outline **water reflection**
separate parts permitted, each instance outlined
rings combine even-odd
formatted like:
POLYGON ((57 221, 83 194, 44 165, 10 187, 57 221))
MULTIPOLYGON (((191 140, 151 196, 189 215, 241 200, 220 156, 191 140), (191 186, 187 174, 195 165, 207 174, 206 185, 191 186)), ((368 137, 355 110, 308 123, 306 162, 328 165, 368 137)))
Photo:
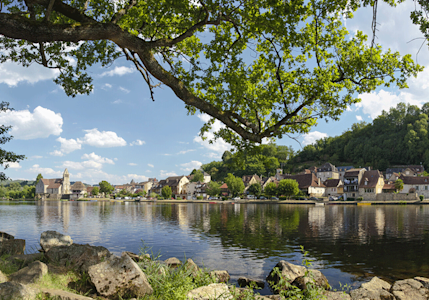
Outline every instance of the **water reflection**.
POLYGON ((429 258, 425 255, 429 249, 429 206, 356 206, 346 205, 324 206, 302 205, 212 204, 179 204, 45 201, 41 202, 0 202, 0 231, 5 231, 27 241, 27 249, 36 249, 41 232, 48 230, 55 230, 71 235, 75 242, 101 245, 118 254, 124 250, 138 252, 143 242, 152 247, 155 253, 160 253, 165 257, 176 256, 180 258, 189 257, 210 268, 226 269, 232 273, 233 278, 243 275, 264 278, 272 267, 282 258, 299 264, 302 259, 299 245, 303 245, 315 260, 314 266, 322 270, 335 288, 339 280, 343 283, 362 282, 375 275, 391 280, 416 276, 429 277, 429 258))

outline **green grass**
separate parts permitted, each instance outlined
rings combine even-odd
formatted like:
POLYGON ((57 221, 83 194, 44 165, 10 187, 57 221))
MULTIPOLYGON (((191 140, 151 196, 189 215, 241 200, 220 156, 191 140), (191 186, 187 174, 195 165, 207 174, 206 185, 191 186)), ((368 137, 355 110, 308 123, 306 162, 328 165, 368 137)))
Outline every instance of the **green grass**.
POLYGON ((9 275, 19 270, 19 266, 18 266, 10 261, 7 260, 8 257, 10 257, 10 255, 4 255, 0 257, 0 270, 3 274, 8 275, 9 275))

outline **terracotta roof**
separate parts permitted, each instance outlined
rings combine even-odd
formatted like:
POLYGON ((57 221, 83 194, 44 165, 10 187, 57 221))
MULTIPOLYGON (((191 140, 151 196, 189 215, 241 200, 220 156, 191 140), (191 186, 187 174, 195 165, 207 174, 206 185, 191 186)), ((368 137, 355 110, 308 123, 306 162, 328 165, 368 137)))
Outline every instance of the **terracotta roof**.
POLYGON ((78 181, 74 183, 70 188, 70 190, 82 190, 80 191, 86 190, 86 186, 80 181, 78 181))
POLYGON ((421 177, 407 176, 401 175, 400 178, 403 182, 404 184, 415 185, 429 185, 429 177, 421 177))
POLYGON ((379 179, 383 177, 379 170, 372 170, 370 171, 365 171, 362 177, 359 187, 362 188, 374 188, 376 187, 379 180, 379 179))
POLYGON ((284 179, 293 179, 297 181, 300 189, 304 189, 310 187, 310 186, 315 187, 326 187, 321 183, 319 186, 319 179, 312 173, 310 174, 304 174, 290 175, 286 175, 285 174, 284 179))
POLYGON ((226 183, 225 183, 221 185, 220 188, 221 189, 228 189, 228 187, 226 183))
POLYGON ((340 185, 341 181, 340 179, 327 179, 323 184, 327 187, 338 187, 340 185))
POLYGON ((394 183, 388 182, 386 183, 385 181, 383 188, 383 190, 396 190, 395 185, 394 183))

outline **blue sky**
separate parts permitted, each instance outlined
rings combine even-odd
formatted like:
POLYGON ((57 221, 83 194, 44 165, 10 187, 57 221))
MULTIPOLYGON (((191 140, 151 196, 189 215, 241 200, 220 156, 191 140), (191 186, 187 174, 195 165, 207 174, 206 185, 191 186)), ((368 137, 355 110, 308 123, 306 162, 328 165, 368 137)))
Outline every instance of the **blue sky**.
MULTIPOLYGON (((218 159, 229 146, 221 140, 212 145, 198 137, 198 133, 208 116, 200 115, 188 116, 183 104, 166 85, 155 90, 155 103, 150 99, 148 89, 141 75, 124 59, 118 59, 110 68, 94 67, 89 70, 94 79, 94 91, 88 96, 67 97, 60 87, 53 83, 55 72, 36 65, 26 68, 10 63, 0 64, 0 101, 8 101, 15 111, 0 114, 0 123, 13 126, 11 133, 15 139, 4 145, 5 149, 26 155, 27 159, 18 164, 11 164, 5 173, 12 179, 34 179, 39 172, 46 178, 60 177, 66 166, 71 174, 71 180, 94 184, 104 179, 114 184, 122 184, 132 180, 143 181, 150 177, 161 179, 174 175, 186 175, 203 164, 218 159)), ((336 136, 348 129, 354 123, 362 120, 370 122, 381 113, 400 102, 421 105, 427 101, 429 82, 429 68, 409 81, 409 89, 398 91, 395 87, 378 89, 375 93, 360 95, 362 102, 350 107, 337 122, 321 120, 318 125, 311 130, 310 134, 297 137, 301 144, 286 137, 276 141, 277 144, 290 145, 296 150, 324 136, 336 136)), ((377 40, 384 48, 390 48, 403 54, 409 53, 416 57, 423 40, 411 40, 422 37, 417 27, 410 22, 409 15, 414 3, 409 2, 392 9, 383 3, 379 4, 377 40)), ((355 19, 347 21, 347 27, 351 33, 361 30, 370 35, 372 18, 371 9, 357 12, 355 19)), ((429 66, 429 52, 424 44, 417 57, 418 63, 424 66, 429 66)))

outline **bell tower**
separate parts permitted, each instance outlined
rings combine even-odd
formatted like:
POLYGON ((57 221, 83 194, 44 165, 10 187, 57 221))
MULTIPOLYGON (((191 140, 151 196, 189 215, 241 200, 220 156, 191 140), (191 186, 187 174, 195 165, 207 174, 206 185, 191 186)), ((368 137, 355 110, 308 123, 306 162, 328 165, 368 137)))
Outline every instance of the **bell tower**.
POLYGON ((63 174, 63 175, 62 194, 70 194, 70 182, 68 169, 66 168, 63 174))

